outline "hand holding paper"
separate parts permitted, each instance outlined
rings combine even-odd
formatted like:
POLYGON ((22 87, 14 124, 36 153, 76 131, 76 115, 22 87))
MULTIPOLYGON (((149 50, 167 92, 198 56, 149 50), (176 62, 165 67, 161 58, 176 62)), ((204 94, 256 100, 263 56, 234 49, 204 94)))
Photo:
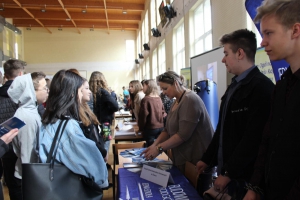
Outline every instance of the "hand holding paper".
POLYGON ((7 133, 8 134, 3 135, 0 139, 2 140, 7 144, 11 142, 14 137, 18 134, 18 129, 12 129, 12 130, 7 133))
POLYGON ((0 124, 0 136, 2 136, 7 133, 11 131, 12 129, 17 128, 19 129, 25 125, 26 125, 23 121, 16 117, 13 117, 0 124))

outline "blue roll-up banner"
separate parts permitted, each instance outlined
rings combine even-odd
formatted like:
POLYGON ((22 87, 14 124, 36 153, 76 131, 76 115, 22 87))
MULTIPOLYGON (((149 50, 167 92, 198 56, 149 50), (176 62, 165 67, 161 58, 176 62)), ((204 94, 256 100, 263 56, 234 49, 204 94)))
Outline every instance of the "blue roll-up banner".
MULTIPOLYGON (((289 64, 284 60, 281 60, 277 61, 272 61, 270 62, 273 70, 275 80, 276 80, 275 82, 279 80, 280 80, 281 76, 285 70, 289 67, 289 64)), ((262 4, 263 0, 246 0, 245 3, 245 5, 246 9, 252 20, 254 19, 256 15, 256 11, 257 7, 258 7, 262 4)), ((260 23, 257 23, 256 26, 260 33, 260 23)))
POLYGON ((201 98, 205 105, 207 110, 210 117, 211 122, 214 129, 215 131, 217 126, 219 115, 218 103, 217 84, 211 80, 203 80, 198 82, 194 84, 194 90, 197 94, 201 98))

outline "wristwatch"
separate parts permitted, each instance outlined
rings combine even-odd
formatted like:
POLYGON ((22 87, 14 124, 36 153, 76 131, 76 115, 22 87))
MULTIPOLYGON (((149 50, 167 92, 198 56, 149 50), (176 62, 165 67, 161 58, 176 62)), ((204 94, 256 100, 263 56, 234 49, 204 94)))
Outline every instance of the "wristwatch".
POLYGON ((159 153, 161 153, 165 150, 162 149, 164 148, 159 145, 161 144, 159 144, 156 146, 159 153))

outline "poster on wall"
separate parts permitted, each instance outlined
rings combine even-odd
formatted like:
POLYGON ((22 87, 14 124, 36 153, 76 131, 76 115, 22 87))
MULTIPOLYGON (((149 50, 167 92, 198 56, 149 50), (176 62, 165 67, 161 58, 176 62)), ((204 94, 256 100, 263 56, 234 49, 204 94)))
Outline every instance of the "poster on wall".
POLYGON ((226 90, 227 86, 227 72, 226 67, 224 63, 222 63, 222 58, 224 57, 223 48, 221 47, 217 47, 219 48, 216 48, 198 55, 191 58, 190 63, 191 61, 191 82, 192 86, 196 83, 203 80, 207 80, 207 79, 211 80, 217 84, 218 102, 220 105, 220 98, 222 97, 226 90))
POLYGON ((191 89, 192 91, 191 82, 191 68, 189 67, 187 68, 182 68, 180 74, 184 77, 185 81, 185 87, 191 89))
POLYGON ((159 12, 161 20, 161 26, 164 27, 167 22, 167 18, 164 11, 164 2, 162 1, 159 7, 159 12))
POLYGON ((258 48, 256 53, 255 60, 255 64, 263 74, 269 78, 275 85, 276 81, 274 75, 272 66, 270 60, 268 56, 264 50, 264 48, 258 48))
MULTIPOLYGON (((281 79, 281 75, 286 71, 289 66, 289 64, 284 60, 279 60, 277 61, 272 61, 270 62, 274 76, 275 82, 281 79)), ((256 11, 257 7, 261 5, 263 1, 264 0, 246 0, 245 3, 245 7, 252 20, 254 19, 256 15, 256 11)), ((260 23, 254 23, 256 26, 259 32, 260 32, 260 23)))

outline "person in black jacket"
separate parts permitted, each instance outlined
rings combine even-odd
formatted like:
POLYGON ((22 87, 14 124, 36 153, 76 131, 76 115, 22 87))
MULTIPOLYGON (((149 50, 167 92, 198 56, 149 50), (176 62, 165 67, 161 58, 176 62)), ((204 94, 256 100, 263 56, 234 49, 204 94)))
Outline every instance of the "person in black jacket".
MULTIPOLYGON (((109 128, 114 118, 114 113, 119 110, 118 109, 118 105, 117 101, 113 98, 109 92, 109 90, 107 82, 104 76, 101 72, 96 71, 91 74, 91 76, 89 82, 90 88, 93 94, 94 100, 94 112, 102 126, 106 125, 106 123, 109 128)), ((108 151, 111 138, 106 138, 105 145, 106 150, 108 151)))
MULTIPOLYGON (((9 151, 9 147, 8 145, 12 140, 18 133, 18 129, 13 129, 7 133, 0 138, 0 158, 7 152, 9 151)), ((3 194, 3 190, 1 185, 0 190, 0 200, 3 200, 4 199, 3 194)))
POLYGON ((104 122, 108 122, 111 124, 114 118, 114 112, 118 111, 118 105, 117 101, 113 98, 109 92, 109 90, 107 82, 104 76, 101 72, 96 71, 91 74, 91 76, 89 82, 90 87, 93 94, 94 100, 94 112, 96 115, 100 123, 103 124, 104 122))
POLYGON ((271 95, 274 88, 273 82, 263 74, 259 70, 254 64, 256 49, 256 37, 254 33, 245 29, 241 29, 225 35, 219 40, 224 48, 224 57, 222 61, 226 66, 228 72, 234 74, 232 82, 221 99, 222 100, 219 115, 219 121, 213 139, 207 149, 201 160, 197 164, 198 173, 202 173, 208 166, 217 166, 218 172, 218 177, 214 183, 214 190, 221 192, 232 179, 241 180, 249 182, 253 169, 255 160, 257 156, 259 145, 261 141, 263 129, 270 112, 271 95))
POLYGON ((264 190, 264 199, 281 200, 283 199, 288 200, 300 199, 300 147, 299 143, 300 139, 300 128, 299 124, 300 120, 300 41, 300 0, 289 1, 283 0, 275 1, 264 1, 261 6, 257 9, 256 21, 260 21, 263 38, 261 44, 265 49, 271 61, 284 60, 290 65, 277 82, 275 88, 272 98, 271 109, 271 113, 265 128, 262 141, 257 159, 255 165, 255 169, 250 182, 251 186, 245 196, 245 200, 256 200, 260 199, 259 188, 264 190))
MULTIPOLYGON (((7 80, 4 85, 0 89, 0 123, 1 123, 14 116, 15 113, 18 107, 18 105, 13 102, 9 97, 7 92, 10 86, 13 82, 16 77, 23 75, 25 66, 24 62, 12 59, 5 62, 3 66, 4 68, 4 75, 7 80)), ((15 169, 15 164, 17 160, 17 156, 15 155, 11 142, 9 145, 9 149, 6 154, 2 156, 2 161, 4 173, 4 178, 9 191, 9 195, 11 200, 22 200, 22 196, 21 185, 20 181, 16 179, 14 175, 15 169)))

